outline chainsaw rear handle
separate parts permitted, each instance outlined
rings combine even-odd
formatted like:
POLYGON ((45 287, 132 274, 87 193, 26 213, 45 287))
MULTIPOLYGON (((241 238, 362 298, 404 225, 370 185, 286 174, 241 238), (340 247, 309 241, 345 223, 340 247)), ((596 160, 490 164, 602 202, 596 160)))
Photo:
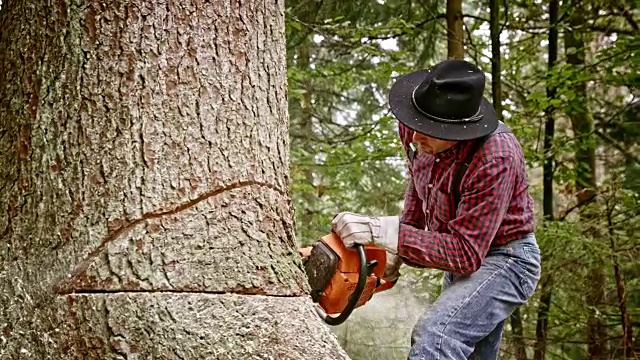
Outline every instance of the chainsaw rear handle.
POLYGON ((354 244, 355 249, 358 253, 360 262, 358 282, 354 291, 351 295, 347 304, 340 314, 334 317, 327 314, 319 307, 315 308, 321 318, 328 324, 333 326, 341 324, 347 319, 355 308, 362 294, 365 287, 368 274, 367 260, 365 252, 364 246, 360 244, 354 244))
POLYGON ((397 280, 397 279, 393 281, 389 281, 383 280, 381 281, 380 285, 375 288, 374 293, 385 291, 392 288, 396 284, 397 280))

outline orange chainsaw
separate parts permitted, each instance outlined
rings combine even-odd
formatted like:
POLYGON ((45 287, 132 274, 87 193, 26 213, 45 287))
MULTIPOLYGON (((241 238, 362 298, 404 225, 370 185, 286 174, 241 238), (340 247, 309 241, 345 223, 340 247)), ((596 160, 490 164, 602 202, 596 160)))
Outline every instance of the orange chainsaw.
POLYGON ((344 322, 354 309, 363 305, 372 298, 373 294, 392 288, 396 283, 382 280, 386 263, 386 250, 370 245, 363 246, 357 243, 352 250, 347 248, 339 237, 333 232, 322 238, 311 247, 310 255, 304 260, 304 265, 311 291, 312 302, 319 304, 317 311, 321 318, 329 325, 338 325, 344 322), (332 314, 338 314, 335 318, 332 314))

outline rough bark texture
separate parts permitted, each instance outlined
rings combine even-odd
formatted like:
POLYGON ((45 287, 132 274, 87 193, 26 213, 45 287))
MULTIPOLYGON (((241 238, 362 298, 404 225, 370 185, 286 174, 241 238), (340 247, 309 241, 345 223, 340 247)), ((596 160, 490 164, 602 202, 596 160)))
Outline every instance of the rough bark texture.
POLYGON ((103 2, 73 0, 4 2, 0 18, 0 209, 0 358, 130 359, 143 358, 190 359, 332 359, 347 358, 333 337, 312 311, 304 274, 296 252, 289 192, 286 88, 283 25, 284 5, 281 0, 224 1, 122 0, 103 2))

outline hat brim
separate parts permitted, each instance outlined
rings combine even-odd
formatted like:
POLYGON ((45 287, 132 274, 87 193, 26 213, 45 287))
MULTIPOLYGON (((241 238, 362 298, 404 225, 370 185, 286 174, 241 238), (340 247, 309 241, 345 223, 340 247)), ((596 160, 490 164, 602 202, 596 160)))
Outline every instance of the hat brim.
POLYGON ((432 73, 427 70, 422 70, 400 76, 396 81, 389 92, 389 102, 391 110, 395 117, 403 124, 413 130, 438 139, 456 141, 469 140, 482 137, 491 133, 497 128, 498 124, 497 115, 494 109, 488 100, 483 96, 480 111, 483 116, 480 121, 458 124, 441 122, 433 120, 424 115, 415 108, 412 99, 413 92, 416 87, 424 81, 430 81, 432 77, 432 73))

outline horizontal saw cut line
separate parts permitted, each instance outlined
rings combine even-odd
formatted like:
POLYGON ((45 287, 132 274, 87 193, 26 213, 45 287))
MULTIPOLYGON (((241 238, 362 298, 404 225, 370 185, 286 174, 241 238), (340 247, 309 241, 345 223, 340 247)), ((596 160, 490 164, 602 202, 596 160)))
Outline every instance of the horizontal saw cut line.
POLYGON ((253 186, 265 187, 273 190, 282 195, 287 195, 284 191, 272 184, 251 180, 240 181, 214 189, 203 194, 190 201, 175 206, 168 210, 157 210, 146 213, 140 218, 128 221, 119 227, 107 234, 101 243, 82 260, 69 275, 67 279, 63 280, 54 286, 54 292, 61 294, 66 294, 73 293, 72 285, 75 278, 86 270, 90 264, 91 260, 95 259, 104 249, 108 244, 114 241, 133 227, 148 220, 155 219, 176 214, 184 211, 210 198, 236 189, 253 186))
POLYGON ((309 295, 303 294, 270 294, 261 289, 232 290, 226 291, 205 291, 183 290, 175 290, 165 289, 163 290, 85 290, 67 293, 58 293, 58 296, 77 295, 106 295, 129 294, 169 294, 173 295, 178 294, 191 294, 214 295, 244 295, 251 296, 256 295, 260 296, 289 298, 302 297, 306 297, 309 295))

